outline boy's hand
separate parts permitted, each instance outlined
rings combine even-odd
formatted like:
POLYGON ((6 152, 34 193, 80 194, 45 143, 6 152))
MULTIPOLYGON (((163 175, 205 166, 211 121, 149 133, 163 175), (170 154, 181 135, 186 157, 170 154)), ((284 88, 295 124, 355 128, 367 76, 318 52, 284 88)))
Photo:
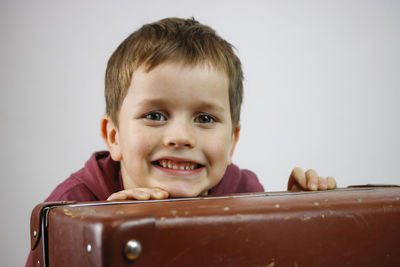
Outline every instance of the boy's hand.
POLYGON ((113 194, 108 197, 107 201, 116 200, 147 200, 151 199, 156 200, 165 199, 169 196, 168 192, 162 189, 158 188, 134 188, 132 189, 128 189, 117 192, 113 194))
POLYGON ((289 178, 287 190, 290 191, 297 191, 308 190, 312 191, 321 190, 328 190, 333 189, 337 187, 336 180, 332 177, 326 177, 326 178, 319 176, 316 171, 311 169, 304 172, 301 168, 297 167, 298 168, 294 168, 289 178))

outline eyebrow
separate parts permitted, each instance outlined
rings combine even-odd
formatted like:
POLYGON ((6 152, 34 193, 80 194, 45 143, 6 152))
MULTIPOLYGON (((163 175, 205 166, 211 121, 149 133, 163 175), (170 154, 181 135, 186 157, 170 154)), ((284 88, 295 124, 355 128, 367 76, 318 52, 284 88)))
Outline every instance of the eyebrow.
MULTIPOLYGON (((169 100, 171 99, 159 98, 150 98, 152 99, 147 99, 143 100, 136 104, 137 107, 142 108, 148 108, 156 106, 161 108, 172 105, 175 105, 174 101, 169 100)), ((211 110, 215 112, 221 113, 225 113, 225 108, 218 104, 214 102, 198 101, 195 105, 195 109, 204 110, 211 110)))
POLYGON ((220 105, 216 104, 218 103, 209 102, 199 101, 197 106, 201 109, 211 110, 215 110, 216 112, 223 113, 225 112, 225 108, 220 105))
POLYGON ((149 99, 145 99, 136 104, 136 106, 140 107, 157 106, 162 106, 166 104, 168 104, 173 101, 171 101, 167 99, 159 98, 153 98, 149 99))

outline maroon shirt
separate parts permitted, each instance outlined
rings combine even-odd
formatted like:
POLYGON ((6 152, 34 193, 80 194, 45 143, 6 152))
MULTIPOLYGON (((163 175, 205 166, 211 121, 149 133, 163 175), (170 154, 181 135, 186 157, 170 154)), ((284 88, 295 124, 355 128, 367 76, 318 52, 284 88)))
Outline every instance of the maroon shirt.
MULTIPOLYGON (((67 179, 56 187, 55 189, 45 201, 76 201, 80 202, 85 201, 97 201, 106 200, 112 194, 124 189, 120 172, 120 163, 112 160, 108 151, 101 151, 93 154, 82 169, 73 174, 67 179)), ((264 189, 253 172, 239 169, 236 165, 232 164, 228 166, 224 176, 218 184, 209 191, 210 195, 254 192, 263 192, 264 189)))
MULTIPOLYGON (((104 201, 112 194, 124 189, 120 172, 120 163, 112 160, 108 151, 101 151, 93 154, 82 169, 74 173, 62 183, 58 185, 45 201, 76 201, 80 202, 89 201, 104 201)), ((257 192, 263 192, 264 188, 258 180, 257 176, 252 172, 248 170, 242 170, 232 163, 228 167, 221 181, 209 191, 209 195, 257 192)), ((26 263, 26 267, 32 266, 32 253, 30 253, 26 263)))

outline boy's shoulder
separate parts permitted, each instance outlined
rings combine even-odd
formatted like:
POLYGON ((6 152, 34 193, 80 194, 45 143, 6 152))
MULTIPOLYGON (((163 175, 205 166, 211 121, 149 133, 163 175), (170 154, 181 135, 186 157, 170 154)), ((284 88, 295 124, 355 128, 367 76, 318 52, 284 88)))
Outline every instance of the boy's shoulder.
POLYGON ((264 187, 259 181, 255 173, 249 170, 245 169, 240 169, 236 164, 230 164, 227 169, 222 179, 216 186, 211 189, 209 193, 213 195, 228 194, 243 193, 260 192, 264 192, 264 187))
POLYGON ((46 200, 47 201, 77 201, 81 202, 86 201, 91 201, 106 200, 109 195, 117 191, 122 190, 122 184, 120 178, 120 170, 119 163, 112 160, 111 157, 107 151, 100 151, 92 154, 90 158, 85 164, 83 168, 73 174, 57 186, 46 200))

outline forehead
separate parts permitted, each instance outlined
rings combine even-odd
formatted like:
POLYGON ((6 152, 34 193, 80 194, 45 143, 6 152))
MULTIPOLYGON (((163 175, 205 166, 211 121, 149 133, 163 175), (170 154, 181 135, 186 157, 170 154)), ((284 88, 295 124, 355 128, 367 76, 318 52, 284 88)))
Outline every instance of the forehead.
POLYGON ((221 79, 226 79, 227 83, 230 80, 225 69, 223 66, 220 66, 213 62, 206 60, 196 63, 191 63, 190 61, 183 59, 182 60, 171 58, 165 61, 160 63, 156 65, 149 65, 143 64, 138 67, 133 73, 134 76, 136 72, 143 72, 148 74, 152 73, 153 74, 158 74, 162 72, 167 73, 172 76, 168 71, 169 70, 176 72, 196 73, 205 75, 206 74, 210 76, 208 78, 219 76, 217 77, 221 79))
POLYGON ((133 93, 138 97, 144 94, 161 94, 167 96, 172 96, 168 93, 181 94, 191 93, 192 96, 198 95, 200 97, 212 93, 216 97, 225 97, 229 102, 229 84, 228 77, 224 71, 209 64, 201 64, 191 65, 173 62, 165 62, 149 70, 143 66, 140 67, 133 72, 131 83, 129 89, 128 94, 133 93))

